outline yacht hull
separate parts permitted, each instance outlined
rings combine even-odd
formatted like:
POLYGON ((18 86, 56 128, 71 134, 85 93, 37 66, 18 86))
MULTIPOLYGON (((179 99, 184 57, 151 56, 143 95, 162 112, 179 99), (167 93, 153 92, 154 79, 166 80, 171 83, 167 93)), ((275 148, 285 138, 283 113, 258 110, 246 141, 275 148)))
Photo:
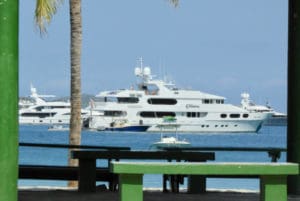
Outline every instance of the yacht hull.
POLYGON ((143 132, 148 131, 146 130, 150 127, 148 126, 125 126, 123 127, 111 127, 105 128, 105 131, 120 131, 135 132, 143 132))

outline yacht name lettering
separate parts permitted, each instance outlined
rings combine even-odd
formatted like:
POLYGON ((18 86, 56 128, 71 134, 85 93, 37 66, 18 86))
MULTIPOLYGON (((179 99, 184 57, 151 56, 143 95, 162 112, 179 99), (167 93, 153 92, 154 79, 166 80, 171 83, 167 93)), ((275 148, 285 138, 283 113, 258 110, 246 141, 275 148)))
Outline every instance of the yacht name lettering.
POLYGON ((187 104, 186 106, 187 110, 189 108, 200 108, 200 106, 199 105, 187 104))

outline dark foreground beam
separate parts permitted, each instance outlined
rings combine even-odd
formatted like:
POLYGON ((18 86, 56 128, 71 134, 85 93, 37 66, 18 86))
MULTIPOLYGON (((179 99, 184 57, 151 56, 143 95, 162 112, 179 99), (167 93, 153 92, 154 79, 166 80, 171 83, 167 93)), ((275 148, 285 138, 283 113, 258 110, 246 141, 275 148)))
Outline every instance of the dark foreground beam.
MULTIPOLYGON (((300 106, 299 108, 300 100, 300 1, 296 0, 289 0, 289 15, 288 56, 288 131, 287 142, 288 144, 287 159, 289 162, 293 162, 300 163, 300 153, 299 149, 300 145, 300 106)), ((289 193, 294 194, 300 195, 300 175, 289 177, 288 182, 288 187, 289 193)))

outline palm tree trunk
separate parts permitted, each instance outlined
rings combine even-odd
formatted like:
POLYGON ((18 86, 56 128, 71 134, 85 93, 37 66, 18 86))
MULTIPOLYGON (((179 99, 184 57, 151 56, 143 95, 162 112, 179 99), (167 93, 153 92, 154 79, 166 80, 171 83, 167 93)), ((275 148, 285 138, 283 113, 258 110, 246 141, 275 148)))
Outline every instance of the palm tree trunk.
MULTIPOLYGON (((69 0, 70 4, 71 38, 71 117, 70 122, 69 145, 80 145, 81 143, 81 60, 82 38, 82 31, 81 8, 81 0, 69 0)), ((78 166, 78 161, 71 158, 69 153, 69 166, 78 166)), ((69 186, 77 186, 77 182, 73 181, 69 181, 69 186)))

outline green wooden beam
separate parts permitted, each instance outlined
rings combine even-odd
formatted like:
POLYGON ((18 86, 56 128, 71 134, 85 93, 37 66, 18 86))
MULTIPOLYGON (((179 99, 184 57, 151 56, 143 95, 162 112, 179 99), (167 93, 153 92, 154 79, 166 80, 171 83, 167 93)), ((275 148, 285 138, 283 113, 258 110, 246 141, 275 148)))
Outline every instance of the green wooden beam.
MULTIPOLYGON (((300 101, 300 18, 299 20, 300 12, 300 2, 297 0, 289 0, 289 16, 288 55, 288 124, 287 147, 288 148, 287 155, 287 161, 292 162, 300 163, 300 153, 299 149, 300 145, 300 109, 299 105, 300 101)), ((300 175, 289 177, 288 183, 288 187, 289 193, 294 194, 300 195, 300 175)))
POLYGON ((19 10, 18 6, 19 4, 18 0, 0 0, 0 91, 1 95, 0 102, 0 179, 0 200, 11 201, 17 201, 17 189, 18 167, 18 16, 19 10))
POLYGON ((299 165, 290 163, 186 163, 188 162, 182 163, 178 162, 176 163, 158 162, 154 163, 144 162, 112 162, 110 167, 111 172, 119 174, 175 174, 198 175, 280 175, 299 174, 299 165))

